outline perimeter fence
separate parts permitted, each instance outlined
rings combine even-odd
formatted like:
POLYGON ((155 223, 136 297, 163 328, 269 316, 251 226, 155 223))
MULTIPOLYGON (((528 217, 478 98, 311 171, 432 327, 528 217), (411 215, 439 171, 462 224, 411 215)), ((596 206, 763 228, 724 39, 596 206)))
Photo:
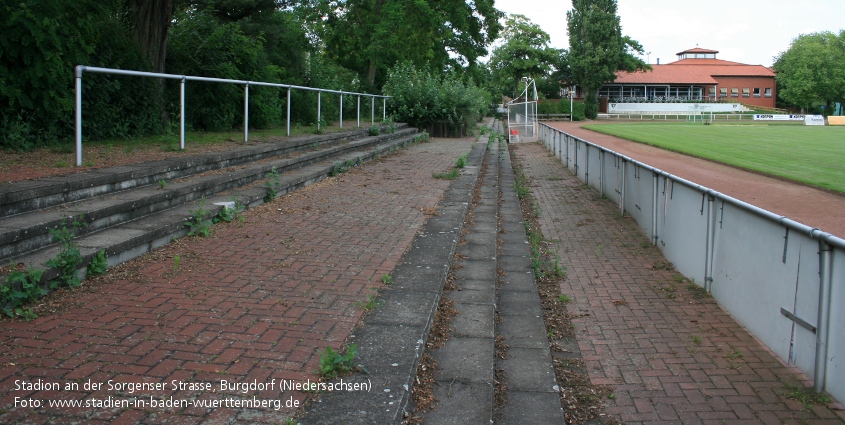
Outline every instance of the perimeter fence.
POLYGON ((619 206, 620 214, 629 214, 678 270, 710 294, 745 327, 788 364, 793 364, 813 379, 816 392, 827 391, 839 401, 845 401, 845 309, 845 240, 681 178, 541 123, 539 140, 578 178, 619 206))
POLYGON ((361 127, 361 97, 369 97, 371 102, 371 124, 375 124, 375 110, 376 98, 382 98, 382 119, 386 119, 386 99, 393 96, 368 94, 276 83, 203 77, 138 71, 108 68, 91 67, 78 64, 75 68, 75 118, 76 166, 82 166, 82 82, 83 72, 142 77, 180 80, 180 149, 185 149, 185 125, 186 109, 185 90, 187 81, 195 81, 244 85, 244 142, 248 142, 249 132, 249 86, 256 86, 274 87, 287 89, 286 112, 286 134, 290 136, 291 108, 292 104, 291 90, 299 90, 317 92, 317 128, 320 128, 322 118, 321 113, 322 93, 329 93, 338 94, 340 101, 339 117, 340 127, 343 127, 343 95, 357 96, 357 126, 361 127))

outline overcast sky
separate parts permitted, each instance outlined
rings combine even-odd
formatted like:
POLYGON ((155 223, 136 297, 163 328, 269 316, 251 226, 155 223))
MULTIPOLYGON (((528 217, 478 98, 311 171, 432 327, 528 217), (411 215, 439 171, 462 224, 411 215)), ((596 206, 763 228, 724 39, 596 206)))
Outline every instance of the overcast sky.
MULTIPOLYGON (((649 63, 655 63, 658 57, 661 64, 677 60, 676 53, 696 46, 720 51, 716 58, 744 63, 772 66, 774 56, 788 49, 792 40, 801 34, 824 31, 838 32, 845 27, 845 0, 757 0, 714 0, 702 1, 680 0, 617 0, 623 33, 640 42, 648 54, 649 63)), ((552 47, 568 48, 566 12, 571 9, 571 0, 496 0, 496 7, 509 14, 523 14, 550 34, 552 47)))

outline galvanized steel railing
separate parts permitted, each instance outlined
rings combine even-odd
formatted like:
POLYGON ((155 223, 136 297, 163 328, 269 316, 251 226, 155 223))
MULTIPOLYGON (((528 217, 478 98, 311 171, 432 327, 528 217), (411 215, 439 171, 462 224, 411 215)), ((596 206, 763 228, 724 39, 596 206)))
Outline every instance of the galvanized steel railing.
POLYGON ((845 361, 840 354, 845 351, 845 241, 841 238, 679 177, 541 123, 540 140, 549 150, 584 182, 619 205, 620 213, 629 213, 680 272, 698 282, 726 309, 779 356, 813 377, 815 391, 828 391, 840 401, 845 401, 845 380, 831 378, 845 374, 845 361), (801 261, 802 251, 810 260, 801 261))
POLYGON ((321 118, 321 93, 334 93, 340 95, 340 109, 339 113, 340 127, 343 128, 343 94, 357 96, 357 115, 358 127, 361 127, 361 97, 371 97, 371 124, 375 124, 375 98, 383 98, 383 119, 386 119, 386 99, 393 96, 378 95, 334 90, 275 83, 202 77, 137 71, 107 68, 91 67, 78 64, 75 68, 75 81, 76 103, 75 117, 76 133, 76 166, 82 166, 82 73, 86 72, 143 77, 148 77, 180 80, 180 148, 185 149, 185 86, 187 81, 196 81, 238 84, 244 85, 244 142, 248 141, 249 97, 249 85, 287 88, 286 117, 286 135, 290 134, 291 89, 297 90, 316 91, 318 95, 317 100, 317 125, 319 130, 321 118))

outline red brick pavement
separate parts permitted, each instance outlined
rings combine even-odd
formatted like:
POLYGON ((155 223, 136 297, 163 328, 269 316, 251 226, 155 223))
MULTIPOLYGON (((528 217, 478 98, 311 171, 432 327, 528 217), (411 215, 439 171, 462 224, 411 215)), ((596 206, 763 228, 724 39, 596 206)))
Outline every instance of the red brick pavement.
POLYGON ((518 145, 517 152, 525 171, 532 179, 532 191, 541 208, 541 225, 545 237, 553 241, 568 271, 560 290, 574 299, 569 309, 581 316, 574 320, 576 336, 592 382, 613 387, 615 398, 608 400, 608 412, 627 424, 667 423, 700 424, 843 424, 845 413, 818 404, 806 409, 800 402, 788 397, 808 379, 794 368, 784 365, 710 298, 701 298, 676 271, 662 270, 666 260, 630 218, 620 218, 616 206, 586 188, 538 143, 518 145))
POLYGON ((362 166, 247 212, 244 222, 216 226, 212 237, 179 241, 110 271, 118 277, 92 291, 78 290, 67 299, 75 305, 62 314, 47 315, 29 323, 19 321, 3 323, 0 332, 0 423, 35 423, 80 421, 86 423, 281 423, 294 409, 283 406, 286 400, 304 401, 305 393, 279 390, 280 380, 318 380, 319 351, 327 345, 338 348, 362 316, 361 303, 381 285, 381 274, 389 274, 426 218, 423 209, 434 208, 450 182, 431 178, 433 173, 449 170, 458 156, 469 151, 472 141, 439 139, 362 166), (221 391, 219 381, 268 383, 276 379, 275 389, 240 394, 244 398, 282 400, 281 408, 150 407, 150 397, 179 400, 222 400, 240 393, 235 390, 221 391), (130 383, 210 382, 214 391, 171 389, 133 391, 107 388, 107 381, 130 383), (146 401, 147 406, 124 408, 48 407, 48 400, 108 399, 146 401), (80 386, 76 391, 14 391, 17 380, 38 381, 80 386), (44 400, 41 409, 14 407, 15 397, 44 400), (88 381, 104 384, 99 390, 85 390, 88 381), (176 254, 181 259, 177 268, 173 267, 176 254))

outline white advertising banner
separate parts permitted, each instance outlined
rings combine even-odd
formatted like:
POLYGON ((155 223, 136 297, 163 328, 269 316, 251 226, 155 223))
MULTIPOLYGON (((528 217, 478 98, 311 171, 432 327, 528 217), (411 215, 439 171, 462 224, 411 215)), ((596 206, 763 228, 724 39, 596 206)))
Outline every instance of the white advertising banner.
POLYGON ((798 115, 776 114, 754 114, 754 120, 783 121, 805 121, 805 115, 798 115))
POLYGON ((806 115, 804 121, 806 126, 807 125, 819 125, 823 126, 825 125, 825 121, 824 116, 820 115, 806 115))
POLYGON ((672 114, 688 114, 713 113, 723 113, 742 112, 746 109, 735 103, 622 103, 610 102, 608 105, 608 113, 615 114, 627 114, 631 113, 644 114, 663 114, 667 113, 672 114))

